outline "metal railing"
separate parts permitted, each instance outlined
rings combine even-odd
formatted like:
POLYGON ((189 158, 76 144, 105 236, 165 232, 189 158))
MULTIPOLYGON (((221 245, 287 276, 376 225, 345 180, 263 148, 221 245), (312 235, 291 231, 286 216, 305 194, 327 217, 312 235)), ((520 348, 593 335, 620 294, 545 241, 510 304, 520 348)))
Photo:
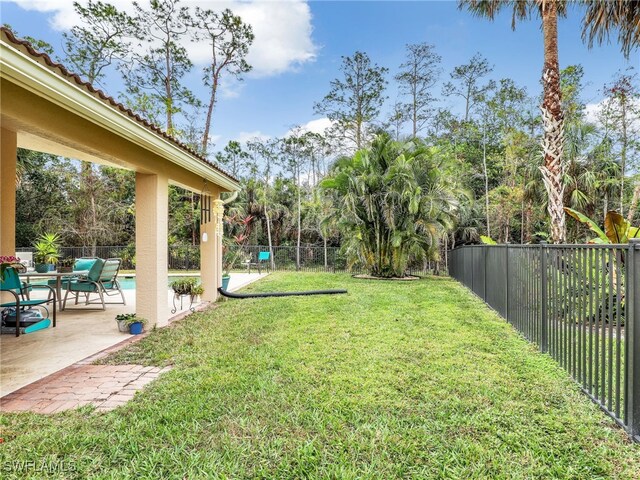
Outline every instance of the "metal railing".
MULTIPOLYGON (((363 273, 367 271, 360 265, 354 265, 349 268, 346 256, 340 251, 340 247, 327 246, 303 245, 300 249, 300 264, 297 268, 297 246, 272 246, 273 256, 273 262, 266 262, 271 269, 277 271, 338 272, 363 273)), ((70 266, 75 258, 94 256, 102 258, 110 258, 114 257, 123 259, 122 268, 127 269, 135 269, 135 249, 131 246, 98 246, 96 247, 62 247, 60 257, 61 261, 66 259, 70 266)), ((169 245, 168 250, 168 268, 174 270, 200 270, 200 247, 189 245, 169 245)), ((231 256, 239 248, 243 251, 238 255, 233 269, 238 270, 246 268, 246 260, 257 261, 259 252, 269 251, 269 247, 265 245, 250 245, 239 247, 231 247, 231 256)), ((416 275, 438 273, 436 263, 428 264, 410 265, 407 273, 416 275)), ((18 248, 16 253, 25 252, 32 252, 33 248, 18 248)))
POLYGON ((450 275, 470 289, 509 322, 529 340, 553 357, 581 387, 584 392, 606 412, 636 440, 640 441, 640 240, 634 240, 628 245, 481 245, 460 247, 450 253, 450 275))

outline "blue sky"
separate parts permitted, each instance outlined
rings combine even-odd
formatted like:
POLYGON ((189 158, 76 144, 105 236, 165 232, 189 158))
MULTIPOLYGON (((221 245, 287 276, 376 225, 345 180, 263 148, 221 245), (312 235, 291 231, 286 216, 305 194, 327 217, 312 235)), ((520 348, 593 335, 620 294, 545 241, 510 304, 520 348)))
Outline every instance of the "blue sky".
MULTIPOLYGON (((197 4, 216 9, 229 6, 241 15, 245 12, 257 33, 250 60, 257 68, 241 85, 228 85, 217 107, 212 128, 217 148, 222 148, 229 139, 244 139, 253 135, 281 136, 293 126, 323 122, 313 112, 313 104, 328 92, 330 81, 340 75, 341 56, 351 55, 357 50, 365 51, 375 63, 389 68, 388 108, 397 96, 397 88, 392 79, 403 59, 405 44, 423 42, 433 44, 443 59, 441 82, 446 81, 453 67, 465 63, 478 51, 494 66, 493 79, 512 78, 532 94, 539 94, 542 59, 542 36, 537 18, 518 24, 515 32, 511 30, 511 19, 507 12, 493 22, 476 18, 467 12, 458 10, 456 1, 375 2, 299 1, 281 2, 185 1, 184 5, 197 4)), ((634 51, 629 61, 624 59, 616 43, 588 50, 580 38, 582 12, 574 10, 559 25, 559 45, 561 68, 578 63, 584 66, 586 87, 582 96, 585 102, 595 104, 601 100, 600 90, 618 70, 631 66, 640 67, 638 50, 634 51)), ((45 39, 61 52, 61 32, 74 21, 68 11, 71 0, 3 2, 0 13, 2 23, 10 23, 20 34, 45 39)), ((117 75, 112 75, 102 85, 104 90, 117 98, 122 86, 117 75)), ((203 100, 207 92, 199 89, 200 67, 196 66, 188 81, 203 100)), ((441 98, 439 85, 434 93, 442 99, 440 106, 459 112, 460 107, 454 100, 441 98)), ((119 0, 112 3, 125 5, 130 2, 119 0)))

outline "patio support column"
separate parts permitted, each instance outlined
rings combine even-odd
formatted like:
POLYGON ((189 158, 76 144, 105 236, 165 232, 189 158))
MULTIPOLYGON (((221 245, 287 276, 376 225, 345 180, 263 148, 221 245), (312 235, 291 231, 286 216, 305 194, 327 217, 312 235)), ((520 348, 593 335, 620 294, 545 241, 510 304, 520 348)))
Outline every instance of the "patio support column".
POLYGON ((161 175, 136 173, 136 278, 136 313, 140 316, 149 320, 150 325, 164 326, 168 324, 168 287, 167 283, 168 273, 168 177, 161 175))
POLYGON ((218 257, 217 216, 217 204, 218 200, 214 200, 213 204, 211 220, 205 223, 201 223, 200 228, 201 239, 200 248, 200 261, 201 283, 204 289, 202 300, 205 301, 214 302, 217 298, 217 289, 220 285, 220 276, 218 273, 218 267, 219 261, 218 257), (207 241, 203 240, 206 234, 207 241))
MULTIPOLYGON (((0 255, 15 255, 15 236, 16 206, 16 186, 15 182, 16 174, 17 150, 17 136, 16 132, 1 128, 0 131, 0 143, 1 147, 0 152, 0 255)), ((8 300, 13 297, 9 295, 5 297, 8 300)), ((7 295, 3 292, 2 296, 7 295)))
POLYGON ((215 199, 213 208, 215 228, 215 275, 217 284, 216 291, 217 296, 217 287, 220 287, 222 282, 223 254, 223 249, 222 242, 224 231, 223 225, 224 211, 224 202, 220 199, 215 199))

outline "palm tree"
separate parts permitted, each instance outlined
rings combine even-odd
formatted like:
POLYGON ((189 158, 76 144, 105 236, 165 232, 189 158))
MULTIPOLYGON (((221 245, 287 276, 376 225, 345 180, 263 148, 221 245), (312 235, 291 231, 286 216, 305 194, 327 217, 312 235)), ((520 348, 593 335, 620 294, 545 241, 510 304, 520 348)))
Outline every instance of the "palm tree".
POLYGON ((583 28, 582 37, 590 47, 596 42, 600 44, 608 40, 612 30, 618 30, 618 41, 624 56, 628 59, 632 49, 640 45, 640 0, 584 0, 587 6, 586 14, 583 20, 583 28))
POLYGON ((530 0, 526 1, 516 0, 463 0, 458 3, 460 8, 467 7, 473 14, 493 20, 503 7, 509 6, 513 7, 512 28, 515 28, 516 21, 529 18, 531 11, 537 11, 542 20, 542 25, 544 44, 544 63, 542 75, 543 91, 543 101, 541 107, 544 131, 542 143, 544 158, 544 164, 540 168, 548 197, 547 209, 551 220, 551 238, 554 243, 563 243, 566 237, 565 218, 563 200, 564 194, 562 157, 564 140, 564 122, 561 101, 560 76, 558 57, 557 19, 559 15, 565 15, 565 2, 554 0, 530 0))
POLYGON ((438 258, 439 242, 444 232, 451 231, 459 203, 458 187, 451 177, 446 164, 438 159, 436 153, 416 140, 404 143, 393 141, 388 134, 380 134, 368 149, 359 150, 354 156, 339 159, 328 176, 320 185, 335 197, 337 224, 342 233, 343 245, 352 264, 358 261, 365 265, 373 276, 400 277, 404 275, 410 262, 438 258))

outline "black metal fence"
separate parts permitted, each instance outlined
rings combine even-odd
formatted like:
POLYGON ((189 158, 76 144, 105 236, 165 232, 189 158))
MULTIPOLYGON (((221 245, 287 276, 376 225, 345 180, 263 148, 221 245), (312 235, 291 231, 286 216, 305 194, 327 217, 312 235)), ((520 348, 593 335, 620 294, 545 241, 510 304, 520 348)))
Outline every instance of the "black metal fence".
MULTIPOLYGON (((272 246, 273 262, 267 262, 273 271, 339 272, 364 273, 365 269, 360 265, 352 265, 350 269, 346 257, 341 251, 339 247, 328 247, 309 245, 300 246, 298 269, 297 246, 272 246)), ((61 247, 61 262, 68 261, 71 265, 75 258, 94 256, 102 258, 122 258, 123 269, 135 269, 135 249, 131 246, 98 246, 94 247, 61 247)), ((171 245, 168 249, 168 268, 174 270, 198 270, 200 266, 200 247, 189 245, 171 245)), ((259 252, 268 252, 270 247, 263 245, 251 245, 240 247, 231 247, 230 256, 237 258, 233 269, 241 270, 246 268, 246 261, 257 262, 259 252), (234 252, 239 249, 243 250, 235 257, 234 252)), ((438 274, 439 264, 433 262, 419 265, 411 265, 408 274, 438 274)), ((32 252, 30 248, 18 249, 18 257, 21 252, 32 252)))
POLYGON ((634 438, 640 441, 640 240, 626 245, 484 245, 460 247, 452 251, 450 257, 450 274, 474 292, 531 341, 537 344, 542 352, 546 352, 565 368, 586 394, 605 411, 634 438))

